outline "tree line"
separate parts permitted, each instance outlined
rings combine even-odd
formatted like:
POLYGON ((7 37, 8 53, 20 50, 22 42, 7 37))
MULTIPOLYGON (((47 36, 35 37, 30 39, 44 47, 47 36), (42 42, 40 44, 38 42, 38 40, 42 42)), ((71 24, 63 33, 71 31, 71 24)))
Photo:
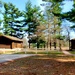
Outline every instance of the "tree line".
MULTIPOLYGON (((62 13, 62 7, 60 6, 63 6, 63 1, 65 0, 57 0, 59 1, 53 0, 42 0, 50 3, 51 3, 50 5, 46 6, 45 7, 44 11, 41 10, 40 7, 36 6, 37 5, 32 6, 32 2, 31 4, 30 0, 28 0, 28 1, 25 5, 25 9, 24 11, 20 11, 19 8, 17 8, 14 4, 10 3, 3 2, 4 12, 1 12, 1 13, 3 16, 3 20, 0 20, 0 26, 2 22, 3 24, 4 25, 0 28, 2 32, 3 33, 0 33, 1 34, 3 34, 13 36, 21 39, 23 38, 25 33, 29 34, 28 35, 29 41, 28 40, 29 44, 29 48, 30 48, 30 44, 33 43, 34 47, 36 44, 37 48, 44 46, 42 47, 46 47, 50 49, 51 49, 52 46, 54 46, 55 51, 57 46, 58 46, 59 46, 60 50, 61 50, 61 41, 65 39, 65 36, 62 35, 62 28, 61 28, 63 20, 65 20, 65 19, 69 21, 74 23, 75 22, 75 18, 74 14, 75 10, 75 1, 73 1, 74 5, 73 3, 73 9, 72 7, 71 11, 64 13, 62 13), (58 43, 58 45, 56 44, 58 43)), ((75 27, 75 25, 74 25, 70 28, 74 29, 75 27)), ((69 40, 71 39, 68 36, 69 40)))

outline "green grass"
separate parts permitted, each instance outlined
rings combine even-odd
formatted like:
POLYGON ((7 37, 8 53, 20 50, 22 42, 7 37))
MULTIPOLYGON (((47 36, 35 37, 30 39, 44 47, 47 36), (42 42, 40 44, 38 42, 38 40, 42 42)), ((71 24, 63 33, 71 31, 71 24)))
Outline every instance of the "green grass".
POLYGON ((71 51, 69 51, 70 53, 75 54, 75 50, 71 51))
MULTIPOLYGON (((13 53, 16 54, 25 54, 25 52, 15 52, 17 53, 13 53)), ((26 52, 26 54, 35 54, 35 52, 26 52)))
MULTIPOLYGON (((26 54, 58 54, 56 55, 60 54, 64 54, 60 51, 53 51, 45 52, 47 51, 43 52, 36 52, 38 53, 34 52, 26 52, 26 54)), ((25 54, 25 52, 16 52, 18 53, 13 53, 16 54, 25 54)))
POLYGON ((15 51, 0 51, 0 54, 11 54, 15 53, 15 51))

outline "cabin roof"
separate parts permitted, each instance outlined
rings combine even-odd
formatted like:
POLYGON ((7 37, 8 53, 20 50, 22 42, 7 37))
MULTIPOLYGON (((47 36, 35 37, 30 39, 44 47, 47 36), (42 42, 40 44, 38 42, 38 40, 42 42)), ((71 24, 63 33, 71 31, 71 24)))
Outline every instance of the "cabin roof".
POLYGON ((0 37, 4 37, 14 41, 17 41, 22 42, 23 40, 12 36, 4 35, 0 35, 0 37))

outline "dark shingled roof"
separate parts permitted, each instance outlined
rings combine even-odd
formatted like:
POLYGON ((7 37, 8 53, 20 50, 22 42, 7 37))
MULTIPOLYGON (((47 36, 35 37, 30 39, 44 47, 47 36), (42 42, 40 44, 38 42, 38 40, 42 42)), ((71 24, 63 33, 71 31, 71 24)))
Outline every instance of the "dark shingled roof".
POLYGON ((0 37, 5 37, 11 40, 16 41, 22 42, 23 40, 12 36, 4 35, 0 35, 0 37))

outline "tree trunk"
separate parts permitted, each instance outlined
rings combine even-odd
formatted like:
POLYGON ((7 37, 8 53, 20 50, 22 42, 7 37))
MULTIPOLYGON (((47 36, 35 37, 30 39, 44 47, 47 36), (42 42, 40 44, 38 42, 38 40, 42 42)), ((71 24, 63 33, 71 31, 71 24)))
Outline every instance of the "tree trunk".
POLYGON ((29 43, 29 49, 30 47, 30 41, 29 43))
POLYGON ((70 39, 69 40, 69 50, 71 50, 70 39))
POLYGON ((62 50, 61 47, 61 40, 59 38, 59 50, 61 51, 62 50))
POLYGON ((56 41, 54 41, 54 50, 56 50, 56 41))
POLYGON ((50 51, 51 49, 51 41, 50 43, 50 51))

